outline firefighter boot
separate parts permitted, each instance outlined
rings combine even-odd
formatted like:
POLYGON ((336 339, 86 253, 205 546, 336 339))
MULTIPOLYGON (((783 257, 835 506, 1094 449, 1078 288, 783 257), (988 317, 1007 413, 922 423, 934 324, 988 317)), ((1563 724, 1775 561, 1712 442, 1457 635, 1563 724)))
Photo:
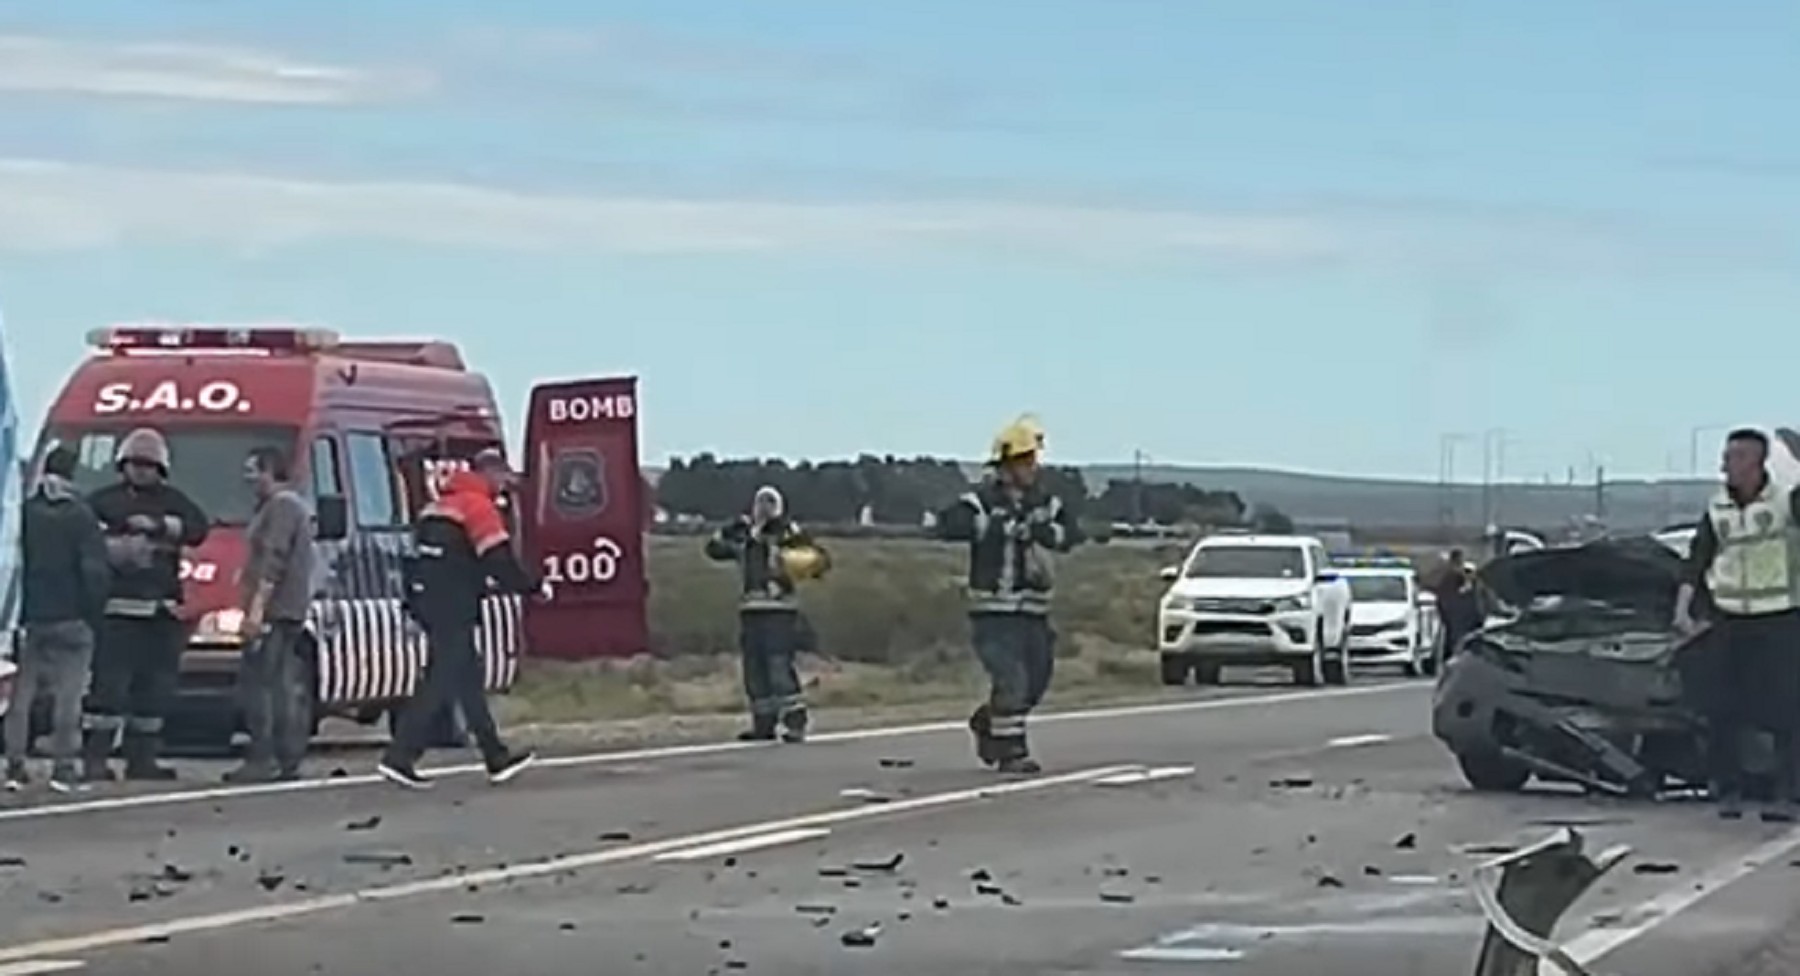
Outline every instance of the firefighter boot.
POLYGON ((113 730, 89 729, 84 732, 82 755, 82 779, 88 782, 110 782, 117 779, 117 774, 111 763, 110 759, 114 744, 113 730))
POLYGON ((125 779, 134 781, 167 782, 178 778, 174 769, 159 764, 158 759, 161 749, 161 737, 155 734, 143 733, 133 733, 126 736, 124 745, 125 755, 125 779))
POLYGON ((967 722, 974 739, 976 755, 982 765, 992 768, 1000 763, 1001 757, 991 733, 991 712, 989 704, 983 703, 972 714, 967 722))

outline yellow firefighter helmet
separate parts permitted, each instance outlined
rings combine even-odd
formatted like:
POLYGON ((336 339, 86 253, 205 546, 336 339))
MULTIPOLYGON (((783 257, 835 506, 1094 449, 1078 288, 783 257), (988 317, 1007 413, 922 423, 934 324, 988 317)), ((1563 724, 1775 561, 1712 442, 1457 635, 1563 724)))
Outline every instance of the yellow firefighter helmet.
POLYGON ((811 544, 802 544, 783 547, 780 552, 780 557, 783 574, 791 581, 796 583, 818 579, 824 575, 830 567, 830 558, 822 548, 811 544))
POLYGON ((990 451, 989 463, 998 464, 1015 457, 1042 453, 1045 445, 1045 432, 1040 422, 1032 415, 1024 415, 1001 430, 993 440, 990 451))

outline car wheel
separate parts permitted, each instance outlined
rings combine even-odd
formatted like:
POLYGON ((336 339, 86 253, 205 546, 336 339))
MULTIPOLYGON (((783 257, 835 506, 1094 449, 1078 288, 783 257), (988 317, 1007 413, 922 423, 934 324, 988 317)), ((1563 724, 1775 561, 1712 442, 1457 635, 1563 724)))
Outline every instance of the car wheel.
POLYGON ((1473 789, 1482 792, 1517 792, 1532 778, 1530 770, 1498 754, 1470 752, 1457 754, 1456 758, 1466 780, 1473 789))
POLYGON ((1409 659, 1403 667, 1404 675, 1411 678, 1418 678, 1427 674, 1427 662, 1430 657, 1430 652, 1415 635, 1414 643, 1409 659))
POLYGON ((1186 654, 1165 653, 1160 656, 1160 671, 1161 683, 1166 686, 1177 687, 1185 686, 1193 669, 1192 663, 1186 654))
POLYGON ((1305 687, 1316 687, 1323 682, 1324 670, 1323 625, 1316 625, 1312 652, 1308 657, 1291 665, 1294 684, 1305 687))

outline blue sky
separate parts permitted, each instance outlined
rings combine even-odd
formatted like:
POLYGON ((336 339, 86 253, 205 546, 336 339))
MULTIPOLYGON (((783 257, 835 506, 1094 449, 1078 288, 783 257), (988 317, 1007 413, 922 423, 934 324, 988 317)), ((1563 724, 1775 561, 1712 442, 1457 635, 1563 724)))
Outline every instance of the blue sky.
MULTIPOLYGON (((974 455, 1020 409, 1042 415, 1057 459, 1261 464, 1375 474, 1437 475, 1442 433, 1506 428, 1508 474, 1535 476, 1602 458, 1614 472, 1686 471, 1692 429, 1738 422, 1800 422, 1784 356, 1800 318, 1800 6, 1775 0, 1528 0, 1456 4, 1418 0, 931 0, 875 5, 807 0, 481 3, 454 0, 287 4, 69 0, 0 5, 0 297, 26 411, 50 397, 91 326, 128 319, 308 319, 363 335, 440 334, 460 341, 516 409, 533 379, 634 372, 643 376, 645 452, 839 456, 861 451, 974 455)), ((1467 446, 1459 473, 1479 474, 1479 447, 1467 446)))

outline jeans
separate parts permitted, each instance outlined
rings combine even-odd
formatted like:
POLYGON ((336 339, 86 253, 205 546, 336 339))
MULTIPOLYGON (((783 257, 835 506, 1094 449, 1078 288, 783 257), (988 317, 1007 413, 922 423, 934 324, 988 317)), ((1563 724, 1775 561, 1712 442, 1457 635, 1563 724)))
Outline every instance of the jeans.
POLYGON ((455 707, 461 710, 469 733, 474 737, 489 768, 498 770, 511 756, 500 736, 486 698, 485 673, 481 656, 475 645, 473 626, 436 626, 425 624, 428 659, 419 685, 400 713, 400 719, 383 761, 392 767, 410 770, 426 750, 436 722, 447 709, 455 707))
POLYGON ((311 737, 312 697, 311 673, 299 650, 305 629, 299 621, 271 621, 261 637, 245 649, 238 683, 250 733, 247 763, 259 766, 273 765, 286 773, 299 769, 311 737))
POLYGON ((7 764, 18 766, 26 760, 31 740, 31 720, 34 702, 40 693, 48 693, 52 700, 51 754, 54 776, 72 775, 80 750, 84 699, 88 690, 95 647, 93 629, 83 620, 26 625, 14 695, 4 725, 7 764))
POLYGON ((806 717, 804 700, 795 663, 795 655, 802 638, 800 616, 796 610, 751 610, 740 614, 740 648, 744 686, 753 723, 759 731, 772 731, 778 722, 796 728, 804 727, 806 717))

